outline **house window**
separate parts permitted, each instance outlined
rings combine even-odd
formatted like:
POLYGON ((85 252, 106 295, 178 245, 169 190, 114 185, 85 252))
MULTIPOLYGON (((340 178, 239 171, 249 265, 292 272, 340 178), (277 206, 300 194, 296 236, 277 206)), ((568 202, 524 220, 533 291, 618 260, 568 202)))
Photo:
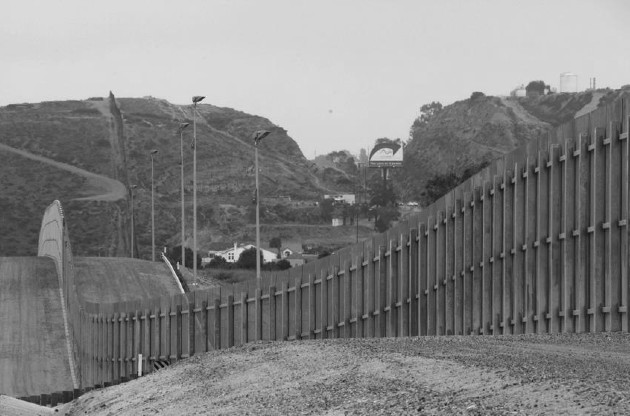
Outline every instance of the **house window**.
POLYGON ((230 252, 229 254, 228 252, 228 261, 234 261, 234 252, 230 252))

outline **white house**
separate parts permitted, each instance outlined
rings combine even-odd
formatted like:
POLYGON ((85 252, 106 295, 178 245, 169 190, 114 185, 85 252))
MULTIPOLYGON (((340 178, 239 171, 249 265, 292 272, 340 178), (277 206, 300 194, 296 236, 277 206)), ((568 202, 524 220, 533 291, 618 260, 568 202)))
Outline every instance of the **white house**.
POLYGON ((336 203, 346 203, 351 205, 355 203, 355 195, 353 194, 345 194, 331 195, 325 194, 323 199, 332 199, 336 203))
POLYGON ((299 254, 302 252, 302 248, 301 244, 295 243, 287 243, 287 245, 282 248, 280 252, 281 254, 281 258, 286 258, 291 255, 295 254, 299 254))
POLYGON ((524 85, 522 84, 519 86, 518 86, 511 91, 510 94, 513 97, 525 97, 526 95, 526 89, 524 85))
MULTIPOLYGON (((220 257, 224 258, 227 262, 232 263, 237 262, 242 252, 251 248, 255 248, 253 244, 239 245, 235 242, 233 247, 229 249, 215 252, 214 255, 216 257, 220 257)), ((261 248, 261 252, 263 257, 263 263, 274 262, 277 258, 277 253, 267 250, 261 248)))

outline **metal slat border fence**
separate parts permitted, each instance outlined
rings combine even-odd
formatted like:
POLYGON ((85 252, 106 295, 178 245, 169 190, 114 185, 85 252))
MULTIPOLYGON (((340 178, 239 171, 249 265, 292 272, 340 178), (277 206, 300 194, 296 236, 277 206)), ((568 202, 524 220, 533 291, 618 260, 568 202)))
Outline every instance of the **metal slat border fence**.
POLYGON ((47 255, 58 256, 83 389, 115 384, 153 371, 181 359, 212 350, 231 347, 253 341, 402 336, 628 331, 628 252, 629 120, 627 97, 560 127, 544 139, 502 157, 418 215, 392 229, 328 257, 285 272, 264 275, 260 281, 228 288, 197 291, 170 297, 112 304, 79 304, 74 287, 71 248, 66 230, 61 237, 42 226, 42 235, 56 235, 63 243, 61 254, 55 244, 47 255))

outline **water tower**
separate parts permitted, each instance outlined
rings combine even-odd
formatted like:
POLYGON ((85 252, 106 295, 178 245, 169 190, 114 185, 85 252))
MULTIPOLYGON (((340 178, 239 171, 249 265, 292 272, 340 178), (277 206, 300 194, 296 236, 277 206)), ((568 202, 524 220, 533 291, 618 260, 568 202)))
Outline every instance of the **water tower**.
POLYGON ((560 74, 560 87, 559 92, 564 93, 562 92, 569 93, 574 93, 578 92, 577 75, 570 72, 565 72, 560 74))

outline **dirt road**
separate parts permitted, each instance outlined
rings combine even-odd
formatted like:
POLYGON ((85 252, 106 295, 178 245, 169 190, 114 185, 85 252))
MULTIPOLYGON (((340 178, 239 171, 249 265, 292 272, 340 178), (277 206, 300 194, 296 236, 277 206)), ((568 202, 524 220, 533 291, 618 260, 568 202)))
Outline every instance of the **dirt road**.
POLYGON ((322 340, 292 342, 263 342, 197 356, 135 381, 90 393, 60 409, 60 414, 121 415, 237 415, 393 415, 408 414, 431 415, 599 415, 630 414, 630 334, 583 334, 579 335, 556 335, 445 337, 352 340, 322 340))
POLYGON ((114 201, 125 198, 127 194, 127 189, 122 183, 114 179, 101 175, 93 173, 77 167, 60 162, 22 150, 17 149, 0 143, 0 151, 5 151, 13 153, 29 159, 45 163, 78 175, 87 178, 87 192, 91 195, 75 199, 77 200, 114 201))

